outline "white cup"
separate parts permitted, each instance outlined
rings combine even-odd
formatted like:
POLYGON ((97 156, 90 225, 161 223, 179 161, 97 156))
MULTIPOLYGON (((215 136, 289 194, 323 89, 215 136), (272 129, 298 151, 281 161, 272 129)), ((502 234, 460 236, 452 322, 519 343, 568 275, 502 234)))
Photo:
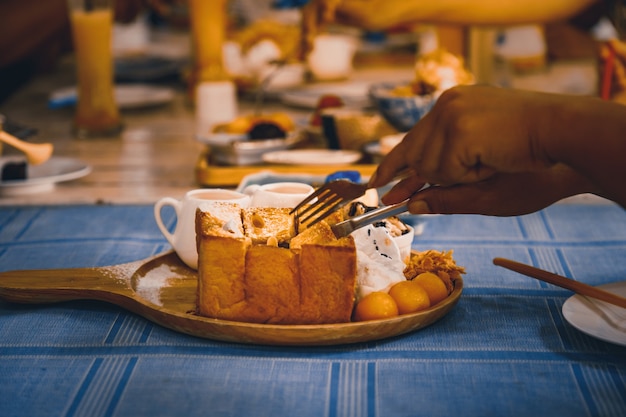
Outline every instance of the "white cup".
POLYGON ((216 202, 226 202, 238 204, 242 207, 247 207, 251 201, 249 196, 232 190, 222 189, 195 189, 186 193, 182 200, 178 200, 170 197, 165 197, 156 202, 154 209, 154 215, 158 227, 184 263, 193 269, 197 269, 198 257, 196 244, 195 221, 196 210, 200 205, 210 207, 210 204, 216 202), (172 206, 175 211, 177 219, 176 229, 172 234, 165 226, 161 217, 161 211, 164 206, 172 206))
POLYGON ((256 207, 293 208, 315 190, 311 185, 298 182, 277 182, 263 185, 250 185, 243 190, 244 194, 251 196, 250 207, 256 207))
POLYGON ((314 40, 313 50, 307 57, 307 64, 310 71, 317 80, 335 80, 344 79, 348 77, 352 71, 353 58, 358 46, 357 38, 348 35, 332 34, 320 34, 314 40))

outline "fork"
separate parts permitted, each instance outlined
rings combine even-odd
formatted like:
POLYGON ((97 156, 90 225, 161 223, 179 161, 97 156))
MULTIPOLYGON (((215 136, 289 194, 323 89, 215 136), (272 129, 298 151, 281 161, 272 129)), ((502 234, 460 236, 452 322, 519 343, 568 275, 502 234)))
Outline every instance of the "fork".
POLYGON ((328 182, 309 195, 291 210, 290 214, 296 213, 299 224, 304 224, 309 221, 308 227, 310 227, 351 202, 351 201, 364 195, 369 187, 366 183, 357 183, 344 179, 339 179, 328 182), (306 205, 317 198, 317 201, 307 206, 306 205))
POLYGON ((408 199, 402 202, 372 210, 363 214, 332 225, 331 228, 335 236, 339 238, 347 236, 355 230, 365 226, 405 212, 408 210, 408 204, 409 200, 408 199))
MULTIPOLYGON (((320 187, 314 192, 308 196, 289 212, 295 214, 299 224, 309 223, 306 227, 310 227, 329 216, 329 215, 347 205, 355 199, 364 195, 369 188, 366 183, 358 183, 345 179, 337 179, 326 183, 320 187), (316 199, 317 201, 310 203, 316 199)), ((415 173, 411 169, 407 169, 400 172, 393 178, 391 182, 397 181, 407 178, 415 173)))

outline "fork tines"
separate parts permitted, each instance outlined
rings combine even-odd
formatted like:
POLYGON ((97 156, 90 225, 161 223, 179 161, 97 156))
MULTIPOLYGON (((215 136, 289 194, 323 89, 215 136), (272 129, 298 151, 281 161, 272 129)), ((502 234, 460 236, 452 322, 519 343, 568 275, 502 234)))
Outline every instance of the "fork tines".
POLYGON ((296 213, 301 224, 309 223, 309 227, 324 219, 337 210, 343 207, 344 205, 349 203, 349 201, 344 199, 338 195, 326 190, 328 192, 321 193, 318 197, 318 203, 306 206, 303 210, 296 213), (319 203, 320 200, 323 203, 319 203))
POLYGON ((309 227, 326 218, 334 212, 340 209, 351 202, 355 198, 359 197, 364 193, 366 186, 342 179, 328 182, 306 198, 290 212, 295 213, 298 224, 305 224, 309 227))

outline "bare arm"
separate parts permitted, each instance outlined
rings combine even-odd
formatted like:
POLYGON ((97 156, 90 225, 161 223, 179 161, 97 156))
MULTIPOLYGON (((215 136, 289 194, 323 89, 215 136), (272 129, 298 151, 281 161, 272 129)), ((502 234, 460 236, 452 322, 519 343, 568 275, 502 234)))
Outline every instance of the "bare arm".
POLYGON ((549 158, 566 164, 587 178, 599 188, 598 193, 617 202, 626 208, 626 106, 590 97, 575 98, 564 96, 555 96, 556 103, 548 110, 549 116, 536 125, 536 135, 540 137, 541 142, 549 158))
POLYGON ((485 0, 471 2, 459 0, 418 1, 402 0, 342 0, 337 4, 336 15, 338 21, 356 25, 369 29, 383 29, 400 24, 416 22, 435 23, 450 23, 466 25, 508 25, 556 21, 566 19, 577 14, 598 1, 596 0, 485 0))
POLYGON ((370 30, 380 30, 405 24, 423 23, 473 25, 509 25, 546 22, 564 20, 579 13, 600 0, 485 0, 477 1, 455 0, 312 0, 303 8, 302 31, 305 52, 309 50, 315 36, 327 24, 333 21, 370 30))

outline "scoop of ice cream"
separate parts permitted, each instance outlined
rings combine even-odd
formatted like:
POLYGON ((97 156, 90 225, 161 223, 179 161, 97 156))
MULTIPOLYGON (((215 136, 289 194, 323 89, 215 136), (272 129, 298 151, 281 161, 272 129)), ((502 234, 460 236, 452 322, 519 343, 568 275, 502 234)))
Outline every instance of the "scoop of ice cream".
POLYGON ((392 285, 405 279, 403 272, 405 266, 398 247, 386 228, 370 225, 357 230, 352 233, 355 243, 357 254, 357 284, 356 297, 357 301, 373 291, 388 291, 392 285))

